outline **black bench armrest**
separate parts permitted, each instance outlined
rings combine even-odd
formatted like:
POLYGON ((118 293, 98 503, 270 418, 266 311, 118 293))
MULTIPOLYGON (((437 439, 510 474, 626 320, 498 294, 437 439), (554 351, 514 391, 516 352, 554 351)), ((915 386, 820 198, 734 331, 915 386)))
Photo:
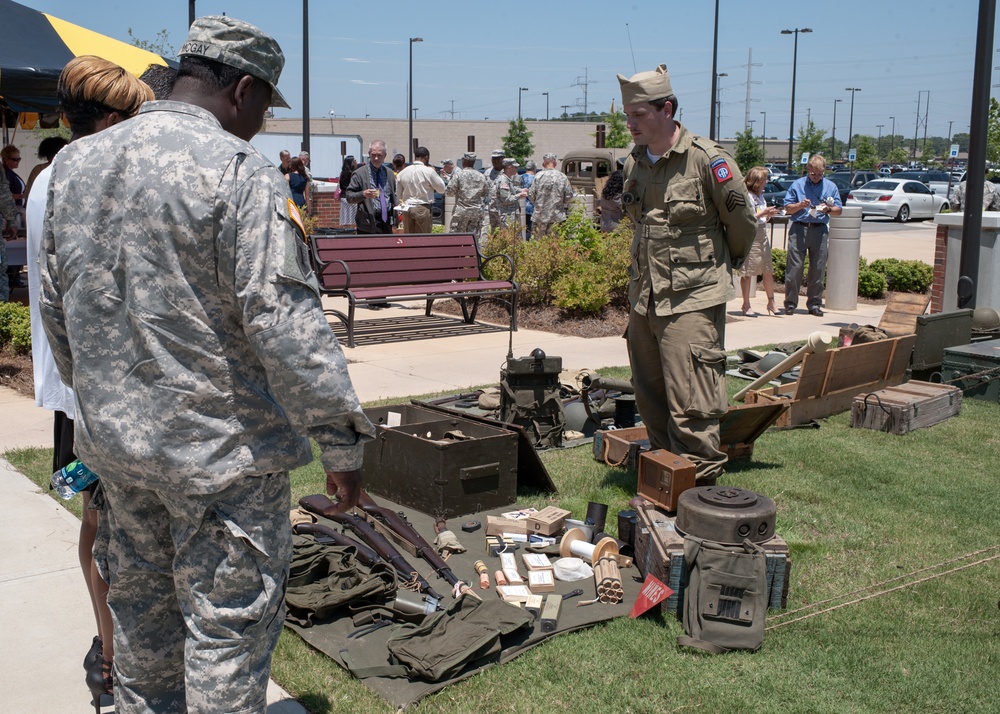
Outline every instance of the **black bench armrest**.
POLYGON ((319 280, 322 291, 335 290, 346 290, 350 289, 351 275, 350 269, 345 261, 339 259, 335 259, 330 261, 324 261, 320 258, 315 239, 309 242, 310 247, 310 251, 314 264, 315 271, 319 280), (335 263, 339 263, 343 270, 344 274, 344 284, 342 288, 331 288, 325 283, 324 270, 326 267, 335 263))
POLYGON ((486 256, 481 259, 480 266, 480 274, 483 278, 483 269, 487 263, 496 258, 502 258, 506 260, 510 267, 510 274, 507 280, 514 283, 514 263, 510 256, 506 254, 495 254, 490 256, 486 256))

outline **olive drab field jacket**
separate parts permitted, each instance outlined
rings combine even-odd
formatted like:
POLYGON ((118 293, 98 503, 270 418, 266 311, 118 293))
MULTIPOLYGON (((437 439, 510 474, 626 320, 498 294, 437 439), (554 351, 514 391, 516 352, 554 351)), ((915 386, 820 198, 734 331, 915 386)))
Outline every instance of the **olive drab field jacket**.
POLYGON ((725 302, 733 296, 732 270, 740 264, 749 251, 755 236, 756 220, 748 199, 744 180, 734 160, 715 143, 697 136, 678 123, 679 135, 675 145, 654 163, 650 161, 645 144, 634 147, 624 166, 623 207, 636 226, 632 244, 629 295, 630 303, 638 313, 644 314, 651 299, 659 316, 705 309, 725 302))

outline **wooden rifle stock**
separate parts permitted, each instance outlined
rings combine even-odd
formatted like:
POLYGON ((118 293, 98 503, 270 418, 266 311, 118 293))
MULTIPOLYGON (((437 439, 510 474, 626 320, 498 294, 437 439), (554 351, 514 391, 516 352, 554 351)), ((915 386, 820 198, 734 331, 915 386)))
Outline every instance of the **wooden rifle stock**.
POLYGON ((299 505, 311 512, 339 523, 352 531, 378 554, 383 560, 387 562, 407 581, 415 579, 420 591, 425 592, 440 601, 441 596, 434 591, 429 584, 405 559, 392 543, 367 522, 364 518, 352 513, 337 513, 335 504, 323 494, 302 497, 299 501, 299 505))
POLYGON ((364 564, 370 566, 382 561, 376 551, 364 544, 340 532, 321 524, 302 523, 293 527, 294 533, 328 537, 338 545, 355 547, 357 552, 357 559, 364 564))
POLYGON ((406 540, 415 547, 418 556, 427 561, 440 577, 453 586, 461 582, 437 552, 416 530, 403 515, 378 505, 363 489, 359 494, 358 506, 365 512, 383 522, 402 538, 406 540))

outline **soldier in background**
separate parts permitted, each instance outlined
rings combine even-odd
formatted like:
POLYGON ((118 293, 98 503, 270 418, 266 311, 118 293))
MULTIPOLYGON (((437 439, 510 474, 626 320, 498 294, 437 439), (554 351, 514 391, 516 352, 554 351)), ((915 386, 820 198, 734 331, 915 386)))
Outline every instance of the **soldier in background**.
MULTIPOLYGON (((985 180, 982 201, 982 211, 995 211, 1000 210, 1000 192, 992 181, 985 180)), ((953 211, 963 211, 967 189, 968 171, 965 178, 967 179, 962 181, 952 194, 951 207, 953 211)))
POLYGON ((312 461, 310 437, 319 445, 329 493, 340 495, 340 510, 352 509, 359 496, 363 442, 375 434, 353 390, 343 353, 324 318, 316 276, 309 267, 301 220, 279 171, 247 142, 261 129, 268 106, 288 107, 276 86, 285 58, 274 40, 257 28, 225 15, 197 18, 179 52, 180 68, 170 101, 146 103, 134 119, 68 145, 52 165, 50 191, 60 198, 47 206, 41 253, 41 315, 63 381, 76 389, 76 455, 100 476, 107 500, 98 538, 110 584, 109 605, 115 617, 115 703, 118 712, 264 712, 272 653, 282 628, 291 548, 289 471, 312 461))
POLYGON ((520 165, 512 158, 506 158, 502 160, 503 172, 494 183, 491 195, 491 207, 495 207, 498 215, 498 223, 502 226, 508 226, 513 225, 520 228, 520 199, 526 197, 527 190, 522 188, 517 170, 520 165))
POLYGON ((521 183, 522 187, 529 190, 529 194, 525 201, 525 239, 530 241, 532 233, 532 225, 534 206, 530 197, 530 189, 536 177, 536 165, 534 161, 528 160, 525 165, 525 171, 521 176, 521 183))
POLYGON ((528 198, 534 205, 534 237, 543 238, 557 225, 565 221, 570 209, 574 192, 566 175, 557 168, 557 156, 553 153, 546 153, 543 157, 543 170, 536 177, 528 193, 528 198))
POLYGON ((0 239, 0 303, 8 301, 10 288, 7 274, 6 241, 15 239, 17 235, 17 227, 18 213, 5 172, 0 171, 0 220, 3 224, 2 235, 0 239))
POLYGON ((632 242, 629 292, 630 312, 627 339, 638 410, 648 430, 651 446, 683 456, 696 464, 696 484, 712 485, 723 471, 727 458, 720 448, 719 418, 727 412, 728 402, 724 376, 726 357, 723 348, 726 301, 734 295, 732 269, 747 255, 755 237, 756 219, 748 204, 746 185, 733 159, 714 142, 695 135, 674 119, 678 103, 664 64, 653 71, 618 77, 627 124, 635 145, 625 163, 623 205, 636 230, 632 242))
POLYGON ((483 221, 483 203, 488 194, 488 183, 485 176, 473 168, 477 158, 475 153, 468 152, 463 155, 461 168, 454 173, 446 188, 446 196, 455 196, 456 202, 449 230, 452 233, 472 233, 480 238, 483 221))
POLYGON ((440 176, 446 185, 448 184, 455 172, 455 163, 452 159, 447 159, 442 163, 442 168, 440 172, 440 176))
POLYGON ((492 231, 500 227, 500 214, 495 204, 493 196, 494 185, 497 179, 503 175, 503 163, 505 158, 505 154, 503 150, 494 150, 491 156, 492 168, 483 173, 487 180, 487 207, 489 219, 489 229, 492 231))

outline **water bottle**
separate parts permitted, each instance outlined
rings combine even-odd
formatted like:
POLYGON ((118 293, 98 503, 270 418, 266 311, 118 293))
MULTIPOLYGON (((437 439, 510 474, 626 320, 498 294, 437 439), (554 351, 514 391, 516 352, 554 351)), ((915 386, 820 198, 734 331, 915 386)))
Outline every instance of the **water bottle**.
POLYGON ((75 460, 52 475, 50 483, 53 489, 64 499, 69 499, 98 480, 99 476, 88 468, 80 460, 75 460))

